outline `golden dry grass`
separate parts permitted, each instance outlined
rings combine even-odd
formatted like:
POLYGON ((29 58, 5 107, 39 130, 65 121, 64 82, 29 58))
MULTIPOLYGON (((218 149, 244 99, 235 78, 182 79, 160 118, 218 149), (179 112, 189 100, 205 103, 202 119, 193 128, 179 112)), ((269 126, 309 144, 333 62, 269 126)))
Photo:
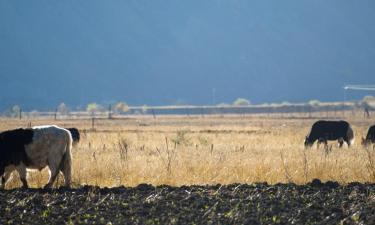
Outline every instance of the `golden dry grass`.
MULTIPOLYGON (((375 182, 375 170, 372 164, 375 157, 374 151, 367 152, 360 145, 360 138, 374 121, 357 118, 346 118, 354 127, 356 141, 353 147, 339 149, 334 142, 330 143, 332 150, 327 156, 323 148, 317 149, 315 145, 312 149, 304 150, 303 141, 315 119, 291 118, 272 118, 256 116, 196 117, 170 116, 154 118, 138 116, 132 118, 96 121, 96 130, 90 130, 91 120, 59 120, 37 119, 31 120, 1 119, 0 130, 13 129, 17 127, 26 127, 30 121, 32 125, 55 124, 66 127, 78 127, 82 132, 81 142, 73 150, 73 180, 75 184, 86 184, 104 186, 135 186, 141 183, 149 183, 154 185, 167 184, 172 185, 248 183, 259 182, 267 182, 272 184, 280 182, 294 182, 300 184, 308 182, 315 178, 323 180, 335 180, 341 183, 356 182, 375 182)), ((47 171, 38 172, 30 172, 28 179, 31 186, 40 187, 47 182, 47 171)), ((7 184, 8 188, 21 186, 18 178, 7 184)))

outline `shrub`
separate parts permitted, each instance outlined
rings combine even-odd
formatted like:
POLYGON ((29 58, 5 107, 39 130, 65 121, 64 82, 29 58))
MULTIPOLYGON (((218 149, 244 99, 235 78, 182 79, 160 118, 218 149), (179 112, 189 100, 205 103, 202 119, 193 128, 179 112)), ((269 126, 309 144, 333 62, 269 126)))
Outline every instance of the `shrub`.
POLYGON ((316 107, 320 105, 322 103, 318 100, 311 100, 307 103, 310 105, 314 107, 316 107))
POLYGON ((103 111, 103 107, 100 105, 96 103, 91 103, 87 105, 86 110, 87 111, 91 113, 92 114, 94 114, 96 112, 103 111))
POLYGON ((69 110, 65 103, 61 103, 57 108, 57 111, 62 115, 67 115, 69 112, 69 110))
POLYGON ((119 102, 115 105, 114 110, 114 112, 118 114, 121 113, 125 113, 129 111, 129 106, 124 102, 119 102))
POLYGON ((250 101, 244 98, 237 98, 233 103, 234 106, 246 106, 250 105, 250 101))

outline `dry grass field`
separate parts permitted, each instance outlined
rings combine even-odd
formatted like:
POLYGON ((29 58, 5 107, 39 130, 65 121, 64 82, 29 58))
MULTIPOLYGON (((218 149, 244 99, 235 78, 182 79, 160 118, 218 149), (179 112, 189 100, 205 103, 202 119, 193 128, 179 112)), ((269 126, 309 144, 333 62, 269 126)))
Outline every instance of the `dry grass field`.
MULTIPOLYGON (((344 184, 355 181, 362 182, 375 182, 375 151, 366 151, 360 144, 360 140, 374 120, 359 117, 345 118, 352 124, 355 134, 355 142, 353 147, 339 149, 334 141, 329 143, 331 151, 328 155, 323 148, 317 149, 315 144, 312 149, 304 150, 303 141, 313 122, 318 119, 292 117, 240 116, 165 116, 156 118, 140 116, 109 120, 105 119, 96 120, 95 129, 91 129, 91 120, 21 119, 23 120, 0 118, 0 131, 31 125, 54 124, 65 127, 76 127, 81 130, 81 142, 73 148, 73 181, 76 186, 85 184, 111 187, 120 185, 135 186, 141 183, 147 183, 155 185, 166 184, 176 186, 198 184, 220 184, 266 182, 270 184, 292 182, 302 185, 317 177, 323 181, 334 180, 344 184)), ((32 187, 41 187, 47 182, 48 172, 44 170, 40 172, 29 172, 28 181, 32 187)), ((17 187, 21 185, 15 171, 12 181, 7 184, 7 188, 17 187)), ((61 175, 58 185, 62 183, 61 175)))

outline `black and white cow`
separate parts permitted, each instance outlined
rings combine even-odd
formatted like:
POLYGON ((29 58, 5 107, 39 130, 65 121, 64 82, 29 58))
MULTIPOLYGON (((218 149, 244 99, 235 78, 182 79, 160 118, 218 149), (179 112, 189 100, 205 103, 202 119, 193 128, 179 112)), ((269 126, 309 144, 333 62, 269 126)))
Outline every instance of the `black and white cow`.
POLYGON ((79 143, 80 139, 80 134, 78 129, 76 128, 65 128, 70 131, 73 141, 73 145, 75 145, 79 143))
POLYGON ((72 169, 72 158, 71 154, 72 142, 72 138, 70 132, 65 129, 52 125, 50 126, 39 126, 27 129, 19 129, 11 130, 0 133, 0 175, 2 179, 1 187, 4 188, 11 175, 14 170, 18 170, 18 172, 24 188, 28 187, 26 178, 27 174, 27 169, 34 169, 41 170, 47 166, 49 167, 50 173, 50 177, 48 182, 45 186, 45 188, 51 188, 60 170, 63 174, 65 179, 65 186, 70 186, 72 169))
POLYGON ((315 141, 318 141, 318 144, 323 143, 327 146, 327 140, 338 140, 339 144, 339 147, 343 147, 342 146, 345 141, 349 145, 353 144, 354 138, 354 133, 349 123, 345 121, 327 121, 321 120, 314 123, 308 136, 306 136, 305 143, 305 147, 311 147, 315 141))
POLYGON ((364 147, 368 147, 369 145, 373 144, 373 148, 375 149, 375 125, 374 125, 369 128, 367 133, 366 138, 363 138, 362 136, 362 144, 364 147))

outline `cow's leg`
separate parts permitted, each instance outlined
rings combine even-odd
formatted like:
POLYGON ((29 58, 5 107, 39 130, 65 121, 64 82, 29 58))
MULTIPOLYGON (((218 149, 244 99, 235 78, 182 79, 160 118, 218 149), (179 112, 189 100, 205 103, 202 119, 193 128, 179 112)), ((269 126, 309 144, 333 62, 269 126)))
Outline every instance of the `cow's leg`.
POLYGON ((63 164, 62 169, 61 167, 61 172, 62 172, 64 176, 65 184, 66 187, 70 187, 71 181, 71 166, 70 162, 65 162, 67 163, 62 162, 63 164))
POLYGON ((352 146, 351 145, 351 144, 350 140, 346 139, 343 140, 347 143, 348 147, 352 146))
POLYGON ((25 165, 21 163, 18 167, 17 165, 17 170, 19 174, 21 182, 22 182, 22 188, 28 188, 27 180, 26 176, 27 178, 27 172, 26 167, 25 165))
POLYGON ((70 187, 71 183, 72 169, 72 161, 69 146, 68 147, 61 160, 59 169, 63 174, 64 175, 65 187, 70 187))
POLYGON ((338 140, 339 146, 339 148, 343 148, 342 147, 344 143, 344 139, 343 138, 339 138, 338 140))
POLYGON ((319 149, 321 144, 324 143, 324 139, 322 138, 318 138, 317 141, 317 149, 319 149))
POLYGON ((11 179, 12 175, 12 170, 8 170, 8 171, 6 170, 1 178, 2 183, 1 184, 1 189, 4 189, 7 182, 11 179))
POLYGON ((49 165, 50 175, 48 183, 43 187, 46 188, 51 188, 55 180, 59 173, 59 170, 58 165, 49 165))
POLYGON ((46 188, 51 188, 56 179, 59 174, 61 167, 61 163, 64 158, 62 154, 60 154, 64 152, 65 151, 61 149, 64 147, 65 149, 65 146, 57 146, 57 147, 53 153, 52 155, 52 151, 51 151, 48 158, 48 166, 50 171, 50 175, 48 183, 43 187, 46 188))
POLYGON ((322 149, 324 149, 326 154, 328 154, 330 149, 329 150, 328 142, 325 138, 324 140, 322 140, 323 145, 324 143, 324 148, 322 149))

